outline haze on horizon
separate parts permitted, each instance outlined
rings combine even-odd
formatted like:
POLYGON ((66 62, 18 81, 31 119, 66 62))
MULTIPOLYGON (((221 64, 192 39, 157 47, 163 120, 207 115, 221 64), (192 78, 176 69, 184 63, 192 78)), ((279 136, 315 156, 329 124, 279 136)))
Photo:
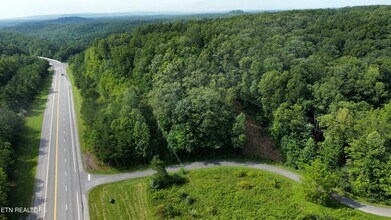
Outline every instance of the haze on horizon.
POLYGON ((329 0, 320 2, 311 0, 297 0, 293 1, 283 0, 241 0, 240 2, 236 0, 167 0, 163 1, 159 0, 109 0, 39 0, 0 0, 1 5, 0 10, 0 19, 15 18, 42 15, 65 14, 88 13, 110 13, 133 12, 159 12, 163 13, 174 12, 178 12, 187 13, 224 11, 238 9, 247 11, 262 10, 295 9, 330 8, 335 8, 351 6, 368 5, 391 5, 391 0, 329 0))

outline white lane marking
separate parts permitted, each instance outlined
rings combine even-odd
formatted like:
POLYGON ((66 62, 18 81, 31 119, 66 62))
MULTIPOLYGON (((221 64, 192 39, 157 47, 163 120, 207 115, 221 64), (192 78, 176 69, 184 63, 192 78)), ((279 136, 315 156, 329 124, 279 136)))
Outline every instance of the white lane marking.
POLYGON ((69 119, 71 134, 71 141, 73 157, 74 169, 75 174, 76 172, 76 160, 75 151, 74 138, 73 125, 75 124, 71 122, 73 122, 71 116, 71 109, 70 94, 69 96, 70 91, 69 89, 67 93, 68 101, 69 118, 69 119))
POLYGON ((64 147, 64 152, 66 152, 66 149, 64 147))
POLYGON ((66 142, 66 139, 64 139, 64 142, 66 142))
POLYGON ((92 180, 91 179, 91 177, 89 173, 88 175, 88 181, 92 180))
POLYGON ((65 186, 65 190, 67 193, 67 186, 65 186))
POLYGON ((66 134, 65 130, 64 133, 65 134, 66 134))
POLYGON ((67 172, 65 170, 65 176, 67 176, 67 172))
POLYGON ((66 159, 64 159, 65 164, 66 163, 66 159))
POLYGON ((80 220, 81 219, 80 216, 80 212, 79 205, 80 207, 79 200, 78 192, 76 192, 77 207, 78 213, 78 219, 80 220))
POLYGON ((68 209, 68 207, 66 203, 66 212, 68 209))
MULTIPOLYGON (((51 146, 50 144, 52 136, 53 121, 54 115, 54 106, 56 97, 55 93, 52 93, 53 98, 52 107, 52 114, 50 125, 49 139, 48 146, 49 150, 48 148, 47 170, 46 177, 45 194, 44 210, 46 210, 47 197, 48 183, 49 174, 50 160, 50 152, 51 146)), ((53 86, 54 84, 53 91, 55 91, 57 84, 57 80, 56 75, 53 80, 54 80, 53 86)), ((43 215, 43 219, 45 219, 46 212, 44 212, 43 215)))

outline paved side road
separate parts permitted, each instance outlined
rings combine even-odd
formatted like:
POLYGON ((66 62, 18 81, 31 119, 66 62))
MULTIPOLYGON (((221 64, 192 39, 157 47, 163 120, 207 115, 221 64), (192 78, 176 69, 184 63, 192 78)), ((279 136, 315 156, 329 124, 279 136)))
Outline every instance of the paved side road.
MULTIPOLYGON (((234 167, 245 167, 258 169, 274 173, 285 177, 297 182, 301 182, 299 175, 293 172, 271 165, 259 163, 251 162, 223 161, 207 161, 203 162, 198 162, 190 163, 183 166, 188 170, 199 169, 227 166, 234 167)), ((153 175, 154 171, 150 169, 145 170, 133 172, 124 174, 110 175, 94 175, 90 174, 90 178, 91 180, 87 182, 86 186, 86 190, 89 190, 99 185, 104 184, 125 180, 149 176, 153 175)), ((386 217, 391 217, 391 208, 387 208, 379 207, 362 203, 354 200, 350 198, 335 194, 334 193, 333 198, 345 205, 364 212, 386 217)), ((176 165, 174 166, 170 166, 166 169, 170 172, 176 172, 180 170, 180 166, 176 165)))

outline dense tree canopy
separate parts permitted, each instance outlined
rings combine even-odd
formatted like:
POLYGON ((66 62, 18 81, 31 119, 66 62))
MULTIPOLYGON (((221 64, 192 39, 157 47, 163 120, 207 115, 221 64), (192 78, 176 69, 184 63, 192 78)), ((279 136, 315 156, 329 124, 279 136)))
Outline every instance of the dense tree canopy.
MULTIPOLYGON (((338 184, 360 196, 386 200, 390 198, 390 128, 391 48, 390 38, 391 28, 391 7, 377 6, 339 9, 295 11, 238 16, 230 18, 148 25, 138 28, 134 33, 114 35, 96 42, 83 53, 72 58, 71 65, 84 99, 82 109, 87 129, 85 134, 99 159, 106 163, 119 164, 130 164, 134 161, 149 160, 153 154, 174 150, 181 155, 204 155, 213 152, 227 152, 243 145, 244 119, 235 115, 234 102, 239 101, 250 111, 256 114, 260 123, 269 127, 270 132, 279 144, 288 165, 302 169, 315 160, 315 165, 329 175, 341 175, 342 179, 338 184), (122 108, 117 105, 122 97, 129 97, 122 108)), ((322 176, 311 182, 321 184, 322 176)))
MULTIPOLYGON (((166 22, 178 20, 184 20, 210 18, 223 17, 230 17, 239 14, 235 12, 229 13, 217 13, 190 15, 158 15, 140 16, 142 15, 126 16, 122 15, 109 17, 96 17, 92 18, 76 17, 66 17, 50 20, 22 22, 16 22, 16 24, 11 24, 7 27, 2 28, 4 31, 25 34, 24 38, 31 38, 28 42, 30 50, 30 54, 48 57, 52 57, 61 61, 65 61, 73 55, 84 51, 94 40, 106 37, 113 33, 131 32, 137 27, 147 24, 161 22, 166 22)), ((22 41, 17 40, 13 42, 21 43, 22 41)), ((14 35, 19 38, 23 35, 14 35)), ((0 49, 1 51, 1 42, 0 49)))
POLYGON ((14 34, 0 33, 0 124, 0 207, 7 207, 8 179, 9 173, 12 169, 13 160, 17 157, 14 152, 15 145, 17 144, 23 127, 23 117, 34 98, 42 87, 43 80, 48 77, 48 70, 49 66, 48 62, 29 55, 28 49, 37 42, 26 40, 30 38, 14 34))

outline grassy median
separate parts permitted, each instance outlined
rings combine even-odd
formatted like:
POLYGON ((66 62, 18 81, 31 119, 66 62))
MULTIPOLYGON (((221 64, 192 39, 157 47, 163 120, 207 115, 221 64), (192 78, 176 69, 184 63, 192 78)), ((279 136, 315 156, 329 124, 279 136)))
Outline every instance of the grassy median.
POLYGON ((255 169, 228 167, 215 168, 191 171, 185 175, 188 180, 184 185, 176 186, 161 190, 152 190, 148 189, 149 178, 143 178, 99 186, 93 189, 89 194, 89 207, 91 219, 364 219, 386 219, 351 209, 335 202, 326 207, 306 201, 301 185, 286 178, 267 172, 255 169), (110 203, 110 198, 114 199, 115 203, 110 203))
MULTIPOLYGON (((44 81, 43 87, 40 93, 36 97, 26 115, 24 119, 24 125, 19 142, 15 147, 15 152, 16 158, 10 173, 11 191, 9 198, 10 207, 30 207, 32 203, 32 199, 34 187, 38 158, 43 118, 43 117, 52 80, 52 72, 44 81)), ((11 218, 16 219, 20 217, 20 215, 16 215, 11 218)))

